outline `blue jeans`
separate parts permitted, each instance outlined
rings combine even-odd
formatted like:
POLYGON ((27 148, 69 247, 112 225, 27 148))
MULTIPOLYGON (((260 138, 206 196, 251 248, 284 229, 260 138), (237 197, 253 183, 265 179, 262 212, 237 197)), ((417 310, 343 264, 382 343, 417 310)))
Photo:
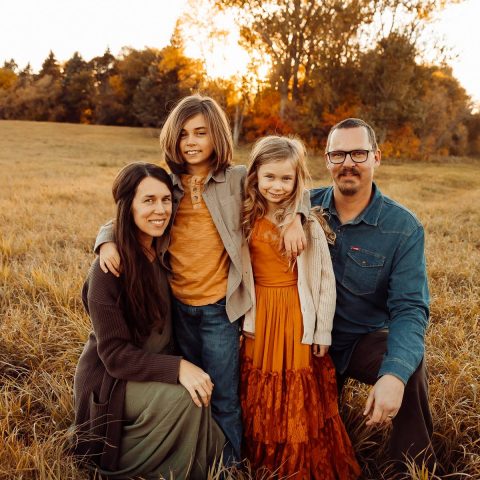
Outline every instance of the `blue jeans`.
POLYGON ((174 298, 174 327, 177 340, 181 351, 185 359, 205 370, 210 376, 214 385, 212 397, 212 413, 213 417, 221 428, 229 442, 224 449, 224 463, 229 464, 233 461, 241 459, 241 445, 242 433, 241 412, 239 396, 239 321, 230 322, 225 309, 225 298, 216 303, 202 306, 189 306, 174 298))

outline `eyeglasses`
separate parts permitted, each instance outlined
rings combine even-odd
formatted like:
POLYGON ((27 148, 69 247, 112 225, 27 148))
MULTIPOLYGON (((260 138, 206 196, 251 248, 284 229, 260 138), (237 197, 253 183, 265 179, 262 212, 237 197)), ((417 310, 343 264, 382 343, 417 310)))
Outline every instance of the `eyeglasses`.
POLYGON ((368 157, 369 152, 374 150, 353 150, 351 151, 335 151, 327 152, 327 155, 330 162, 334 164, 339 164, 343 163, 346 159, 347 155, 350 155, 350 157, 354 163, 362 163, 366 161, 368 157))

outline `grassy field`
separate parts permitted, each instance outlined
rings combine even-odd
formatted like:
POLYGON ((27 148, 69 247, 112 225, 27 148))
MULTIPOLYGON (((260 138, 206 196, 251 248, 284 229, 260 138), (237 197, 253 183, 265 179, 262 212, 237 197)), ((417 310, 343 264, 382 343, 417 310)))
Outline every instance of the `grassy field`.
MULTIPOLYGON (((73 419, 72 384, 74 369, 90 327, 80 301, 80 289, 93 256, 91 250, 98 227, 112 215, 111 183, 120 166, 135 160, 159 162, 157 132, 130 128, 0 121, 0 479, 86 479, 88 474, 77 468, 65 451, 69 427, 73 419)), ((377 175, 377 181, 383 192, 400 201, 415 212, 426 227, 428 266, 432 298, 431 321, 427 337, 427 357, 430 373, 431 402, 435 424, 435 448, 450 478, 480 478, 480 352, 479 329, 480 307, 480 162, 468 160, 428 163, 389 164, 386 158, 377 175)), ((364 478, 378 479, 389 476, 383 467, 386 432, 367 429, 360 414, 367 390, 350 384, 346 392, 342 412, 364 470, 364 478)), ((310 163, 315 185, 328 183, 327 173, 320 158, 311 158, 310 163)), ((412 478, 425 480, 433 477, 412 470, 412 478)), ((237 164, 245 161, 247 154, 243 149, 236 156, 237 164)))

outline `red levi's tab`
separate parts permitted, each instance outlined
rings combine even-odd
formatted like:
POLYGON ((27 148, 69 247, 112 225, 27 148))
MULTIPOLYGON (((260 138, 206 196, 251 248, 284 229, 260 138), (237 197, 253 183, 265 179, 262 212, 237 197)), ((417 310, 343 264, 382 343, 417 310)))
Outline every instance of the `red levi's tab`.
POLYGON ((359 251, 360 249, 359 247, 355 246, 351 246, 350 249, 355 251, 359 251))

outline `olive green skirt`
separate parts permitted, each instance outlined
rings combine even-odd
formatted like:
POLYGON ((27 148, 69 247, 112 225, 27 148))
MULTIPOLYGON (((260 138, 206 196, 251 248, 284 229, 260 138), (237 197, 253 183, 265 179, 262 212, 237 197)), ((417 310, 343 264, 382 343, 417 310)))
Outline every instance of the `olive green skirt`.
POLYGON ((128 422, 123 429, 118 471, 114 472, 99 470, 101 474, 111 478, 180 479, 204 480, 207 476, 207 471, 218 460, 226 440, 221 430, 212 418, 210 407, 197 407, 193 402, 189 393, 183 386, 156 382, 127 382, 124 417, 128 422))

